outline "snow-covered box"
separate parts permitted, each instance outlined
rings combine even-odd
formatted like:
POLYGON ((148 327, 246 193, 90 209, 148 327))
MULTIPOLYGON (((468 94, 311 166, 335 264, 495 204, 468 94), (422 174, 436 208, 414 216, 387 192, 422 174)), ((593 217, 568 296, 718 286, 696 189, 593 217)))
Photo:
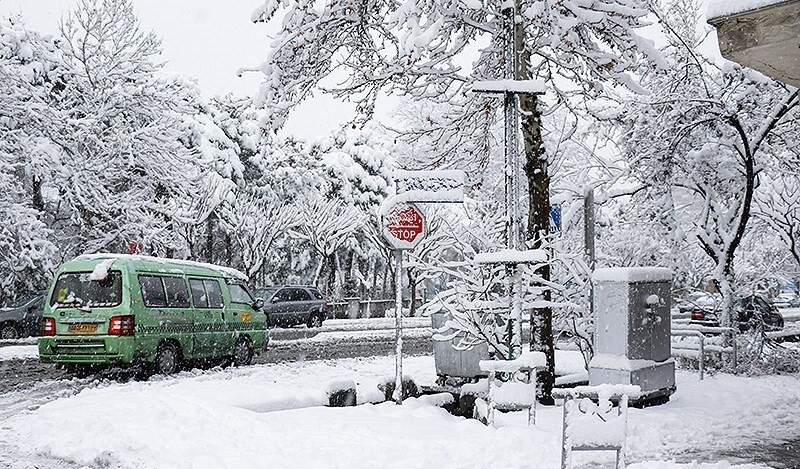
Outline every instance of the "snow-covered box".
POLYGON ((589 366, 589 385, 612 384, 625 384, 638 385, 642 392, 642 400, 666 398, 675 391, 674 362, 671 357, 670 342, 670 311, 672 274, 670 269, 636 267, 632 268, 605 268, 595 270, 592 276, 594 287, 594 310, 596 330, 595 339, 595 355, 589 366))

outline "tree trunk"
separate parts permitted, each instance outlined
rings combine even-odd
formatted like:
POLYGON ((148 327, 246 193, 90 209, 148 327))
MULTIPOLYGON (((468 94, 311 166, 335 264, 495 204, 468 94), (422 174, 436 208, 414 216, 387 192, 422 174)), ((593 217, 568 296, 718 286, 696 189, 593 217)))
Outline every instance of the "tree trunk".
POLYGON ((226 233, 224 237, 225 245, 225 257, 226 257, 224 265, 232 267, 233 266, 232 249, 232 240, 230 236, 226 233))
MULTIPOLYGON (((521 121, 525 154, 524 173, 527 179, 529 195, 529 211, 527 233, 527 239, 535 250, 544 248, 549 225, 550 200, 549 195, 550 178, 548 172, 548 162, 543 143, 541 114, 538 108, 538 97, 534 95, 520 95, 521 121)), ((547 360, 547 369, 540 373, 539 381, 542 385, 542 402, 546 404, 553 402, 551 395, 555 380, 555 366, 552 321, 552 307, 531 309, 530 325, 531 323, 530 350, 543 352, 547 360)), ((536 272, 547 283, 550 279, 550 266, 546 264, 536 272)), ((551 299, 551 291, 545 290, 542 297, 548 303, 551 299)))
POLYGON ((315 271, 313 283, 316 287, 321 287, 320 283, 321 275, 324 264, 326 260, 324 253, 320 253, 320 260, 315 271))
POLYGON ((40 178, 36 176, 32 177, 32 206, 36 209, 40 216, 45 212, 45 206, 42 194, 42 182, 40 178))
POLYGON ((205 254, 205 260, 209 263, 213 263, 214 234, 214 226, 213 213, 208 216, 206 224, 207 232, 206 231, 205 254))
POLYGON ((410 292, 409 317, 416 317, 416 295, 417 277, 412 271, 415 269, 408 268, 407 271, 408 284, 410 292))

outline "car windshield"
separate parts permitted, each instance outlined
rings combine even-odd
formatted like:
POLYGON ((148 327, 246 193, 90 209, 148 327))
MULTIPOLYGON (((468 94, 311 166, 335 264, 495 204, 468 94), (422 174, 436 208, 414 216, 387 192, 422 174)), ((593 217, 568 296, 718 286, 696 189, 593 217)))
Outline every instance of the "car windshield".
POLYGON ((262 299, 266 301, 281 287, 268 287, 254 290, 253 295, 254 297, 262 299))
POLYGON ((38 293, 34 294, 29 294, 22 297, 14 303, 13 303, 11 307, 14 308, 20 308, 26 305, 41 295, 38 293))
POLYGON ((119 305, 121 301, 122 290, 121 273, 117 271, 110 271, 104 280, 92 280, 90 272, 77 272, 64 273, 59 276, 50 299, 50 305, 58 307, 71 306, 96 307, 109 307, 119 305))

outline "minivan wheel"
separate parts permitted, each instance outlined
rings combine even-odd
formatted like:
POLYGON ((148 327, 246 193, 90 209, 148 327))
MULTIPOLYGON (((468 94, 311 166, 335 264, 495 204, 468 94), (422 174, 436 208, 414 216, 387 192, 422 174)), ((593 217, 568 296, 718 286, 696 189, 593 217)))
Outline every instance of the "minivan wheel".
POLYGON ((19 331, 13 323, 4 323, 0 328, 0 339, 6 340, 10 340, 19 338, 19 331))
POLYGON ((321 327, 322 325, 323 319, 322 321, 322 316, 318 314, 312 314, 309 318, 307 326, 310 328, 321 327))
POLYGON ((251 364, 254 353, 252 344, 249 338, 245 337, 241 337, 236 343, 234 347, 234 353, 233 362, 234 366, 246 366, 251 364))
POLYGON ((154 371, 159 374, 169 375, 177 372, 180 367, 180 355, 178 349, 174 344, 169 343, 165 343, 159 346, 156 356, 154 371))

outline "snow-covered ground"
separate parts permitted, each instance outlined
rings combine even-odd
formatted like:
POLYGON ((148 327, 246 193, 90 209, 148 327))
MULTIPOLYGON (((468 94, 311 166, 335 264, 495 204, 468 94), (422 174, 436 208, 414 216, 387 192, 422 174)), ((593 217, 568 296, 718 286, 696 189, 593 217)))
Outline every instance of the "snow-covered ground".
MULTIPOLYGON (((561 407, 540 407, 535 428, 522 425, 523 416, 503 416, 500 429, 487 427, 476 421, 454 417, 423 399, 409 399, 402 407, 391 403, 365 404, 350 408, 324 408, 326 383, 347 378, 358 382, 359 402, 379 400, 376 384, 394 373, 392 357, 260 365, 238 369, 186 372, 174 377, 134 383, 98 382, 74 395, 69 395, 21 412, 0 423, 0 443, 11 449, 0 457, 20 464, 11 467, 26 468, 26 455, 45 455, 91 466, 133 468, 487 468, 559 468, 561 407)), ((628 451, 631 468, 730 467, 728 462, 686 466, 673 461, 686 452, 713 454, 721 449, 740 447, 744 441, 757 444, 761 441, 795 437, 800 433, 800 381, 797 377, 779 376, 748 378, 719 374, 700 381, 695 373, 679 372, 677 378, 678 391, 667 405, 646 409, 631 409, 628 451)), ((430 384, 435 379, 433 357, 412 357, 405 359, 405 372, 421 384, 430 384)), ((612 463, 612 454, 586 453, 576 459, 577 464, 612 463)), ((19 398, 8 392, 0 401, 19 398)))
POLYGON ((38 358, 38 349, 37 345, 12 345, 0 347, 0 361, 16 359, 21 359, 38 358))

